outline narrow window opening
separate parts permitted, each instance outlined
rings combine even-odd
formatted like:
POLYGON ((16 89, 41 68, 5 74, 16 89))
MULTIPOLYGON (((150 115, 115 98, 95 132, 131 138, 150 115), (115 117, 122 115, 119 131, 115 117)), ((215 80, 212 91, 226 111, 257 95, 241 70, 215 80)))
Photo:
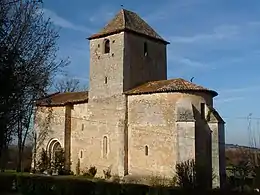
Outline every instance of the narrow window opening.
POLYGON ((148 146, 145 146, 145 155, 148 156, 148 146))
POLYGON ((105 77, 104 82, 106 85, 107 83, 107 77, 105 77))
POLYGON ((144 42, 144 56, 147 56, 148 55, 147 44, 148 43, 144 42))
POLYGON ((110 42, 107 38, 104 42, 104 53, 110 53, 110 42))
POLYGON ((204 119, 205 119, 205 103, 201 103, 201 118, 204 119))
POLYGON ((103 152, 104 158, 106 156, 108 151, 106 150, 108 150, 107 146, 108 148, 107 143, 107 136, 104 136, 103 139, 103 152))
POLYGON ((80 158, 83 158, 83 151, 80 151, 80 158))
POLYGON ((81 129, 83 132, 84 128, 84 124, 82 124, 82 127, 81 129))

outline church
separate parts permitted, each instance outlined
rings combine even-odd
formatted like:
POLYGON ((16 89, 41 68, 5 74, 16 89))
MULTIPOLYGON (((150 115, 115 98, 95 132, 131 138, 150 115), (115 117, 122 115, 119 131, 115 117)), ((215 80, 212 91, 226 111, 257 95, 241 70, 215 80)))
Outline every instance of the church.
POLYGON ((111 169, 111 174, 123 177, 128 175, 145 176, 157 175, 164 177, 173 177, 175 173, 175 167, 177 163, 193 159, 206 165, 205 169, 215 174, 213 184, 216 188, 223 183, 225 176, 225 123, 214 107, 213 98, 218 95, 215 91, 206 88, 180 78, 167 79, 167 63, 166 48, 169 43, 156 33, 145 21, 132 11, 121 9, 111 21, 99 32, 88 38, 90 47, 89 90, 80 92, 54 93, 38 100, 34 124, 38 137, 38 153, 43 148, 51 155, 58 148, 63 148, 65 152, 66 166, 75 173, 78 165, 82 169, 92 166, 97 167, 97 175, 102 176, 104 170, 111 169))

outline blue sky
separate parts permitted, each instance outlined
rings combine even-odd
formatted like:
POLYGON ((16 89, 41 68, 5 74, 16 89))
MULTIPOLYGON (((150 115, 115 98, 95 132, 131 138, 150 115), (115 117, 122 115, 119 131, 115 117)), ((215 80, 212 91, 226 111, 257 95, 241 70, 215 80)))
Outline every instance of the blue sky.
POLYGON ((136 12, 144 19, 162 36, 171 43, 168 47, 168 78, 181 77, 188 80, 192 77, 196 77, 193 82, 215 90, 219 92, 219 96, 215 98, 215 107, 221 114, 226 122, 226 142, 248 145, 248 129, 258 136, 260 130, 257 118, 260 118, 260 106, 258 99, 260 95, 260 68, 259 64, 260 60, 260 0, 254 0, 247 1, 243 0, 165 0, 161 1, 153 0, 140 1, 134 0, 130 1, 122 0, 107 1, 107 0, 92 1, 80 0, 75 1, 67 0, 44 0, 44 10, 45 14, 51 17, 55 25, 61 28, 60 33, 59 45, 60 49, 59 54, 60 58, 69 56, 71 62, 68 68, 69 76, 80 79, 83 84, 87 84, 88 80, 89 64, 89 43, 85 38, 101 29, 120 9, 122 3, 124 8, 136 12), (248 122, 247 116, 252 112, 252 119, 251 128, 248 128, 248 122))

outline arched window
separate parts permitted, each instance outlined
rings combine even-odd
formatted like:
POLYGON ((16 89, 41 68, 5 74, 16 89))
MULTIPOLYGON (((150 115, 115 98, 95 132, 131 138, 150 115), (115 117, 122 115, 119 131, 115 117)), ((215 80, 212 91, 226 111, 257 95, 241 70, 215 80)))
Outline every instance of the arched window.
POLYGON ((80 151, 80 158, 83 158, 83 151, 80 151))
POLYGON ((145 146, 145 155, 148 156, 148 146, 145 146))
POLYGON ((110 41, 107 39, 105 39, 104 44, 104 53, 110 53, 110 41))
POLYGON ((81 129, 83 132, 84 128, 84 124, 83 123, 81 129))
POLYGON ((105 157, 107 155, 108 149, 107 136, 104 136, 103 139, 103 156, 105 157))
POLYGON ((144 56, 147 56, 148 54, 147 44, 148 43, 144 42, 144 56))
POLYGON ((62 153, 59 152, 62 152, 62 148, 60 142, 57 140, 55 139, 51 141, 48 147, 49 158, 52 160, 54 160, 56 157, 57 156, 62 153))

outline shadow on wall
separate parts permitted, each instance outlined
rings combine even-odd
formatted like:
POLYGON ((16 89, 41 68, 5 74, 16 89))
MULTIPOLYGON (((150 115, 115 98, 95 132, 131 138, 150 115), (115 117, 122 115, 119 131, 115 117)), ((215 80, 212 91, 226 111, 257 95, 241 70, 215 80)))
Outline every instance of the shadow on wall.
POLYGON ((212 184, 213 173, 212 166, 212 143, 211 132, 212 132, 205 117, 205 114, 203 114, 193 105, 192 105, 195 121, 195 158, 197 167, 199 167, 197 173, 197 178, 202 185, 210 187, 212 184))

